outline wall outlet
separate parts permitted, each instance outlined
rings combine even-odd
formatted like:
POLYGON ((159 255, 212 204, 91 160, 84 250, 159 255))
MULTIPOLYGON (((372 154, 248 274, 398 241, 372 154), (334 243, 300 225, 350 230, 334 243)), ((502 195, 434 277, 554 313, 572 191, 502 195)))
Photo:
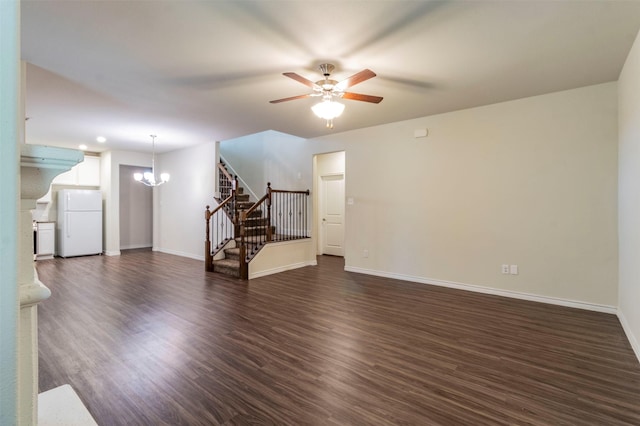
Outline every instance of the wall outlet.
POLYGON ((509 265, 505 264, 504 263, 501 267, 501 273, 504 274, 509 274, 510 272, 510 270, 509 265))
POLYGON ((518 275, 518 265, 510 265, 509 272, 512 275, 518 275))
POLYGON ((364 251, 363 249, 363 258, 368 258, 369 256, 369 252, 366 248, 364 251))

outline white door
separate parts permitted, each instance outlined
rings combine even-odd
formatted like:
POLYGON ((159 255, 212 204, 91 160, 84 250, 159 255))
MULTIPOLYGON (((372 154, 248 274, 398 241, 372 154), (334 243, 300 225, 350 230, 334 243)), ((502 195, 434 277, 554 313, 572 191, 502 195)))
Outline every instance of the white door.
POLYGON ((344 256, 344 174, 321 176, 321 219, 322 253, 325 254, 339 256, 344 256))

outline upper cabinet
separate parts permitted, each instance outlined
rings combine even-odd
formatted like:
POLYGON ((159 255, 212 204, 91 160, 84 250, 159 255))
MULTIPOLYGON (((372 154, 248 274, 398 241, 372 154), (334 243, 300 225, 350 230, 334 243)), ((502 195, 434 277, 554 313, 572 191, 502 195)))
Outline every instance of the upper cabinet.
POLYGON ((52 184, 63 185, 92 186, 100 186, 100 157, 90 156, 85 156, 84 161, 76 165, 69 171, 59 175, 53 180, 52 184))
MULTIPOLYGON (((70 170, 64 173, 59 175, 52 180, 52 185, 94 186, 95 187, 100 187, 100 157, 92 156, 85 156, 83 162, 79 163, 70 170)), ((39 203, 51 203, 52 189, 50 188, 46 195, 36 201, 39 203)))

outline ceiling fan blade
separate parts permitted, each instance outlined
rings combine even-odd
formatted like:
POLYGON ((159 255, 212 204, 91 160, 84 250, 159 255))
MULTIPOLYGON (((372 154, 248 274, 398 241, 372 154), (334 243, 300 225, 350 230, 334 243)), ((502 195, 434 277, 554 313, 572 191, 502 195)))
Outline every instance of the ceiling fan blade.
POLYGON ((334 87, 339 90, 344 90, 350 87, 360 83, 376 76, 374 72, 368 69, 365 69, 340 82, 334 87))
POLYGON ((350 92, 345 92, 342 94, 342 98, 347 99, 367 102, 374 103, 380 103, 383 99, 383 97, 369 95, 361 94, 350 92))
POLYGON ((283 73, 283 75, 295 80, 315 90, 321 90, 321 87, 314 82, 311 81, 293 72, 285 72, 287 73, 283 73))
POLYGON ((304 94, 306 95, 301 95, 285 98, 274 100, 270 101, 270 103, 274 103, 272 104, 279 103, 294 100, 306 98, 312 96, 309 94, 304 94))

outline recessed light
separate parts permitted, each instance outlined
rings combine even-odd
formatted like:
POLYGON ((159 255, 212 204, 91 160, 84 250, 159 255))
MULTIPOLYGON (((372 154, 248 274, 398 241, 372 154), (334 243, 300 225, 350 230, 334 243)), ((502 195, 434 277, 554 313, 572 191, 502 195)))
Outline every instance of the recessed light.
POLYGON ((86 146, 88 145, 82 144, 77 147, 81 150, 87 150, 88 147, 86 146))
POLYGON ((103 136, 99 136, 96 138, 97 142, 102 143, 106 142, 106 138, 103 136))

